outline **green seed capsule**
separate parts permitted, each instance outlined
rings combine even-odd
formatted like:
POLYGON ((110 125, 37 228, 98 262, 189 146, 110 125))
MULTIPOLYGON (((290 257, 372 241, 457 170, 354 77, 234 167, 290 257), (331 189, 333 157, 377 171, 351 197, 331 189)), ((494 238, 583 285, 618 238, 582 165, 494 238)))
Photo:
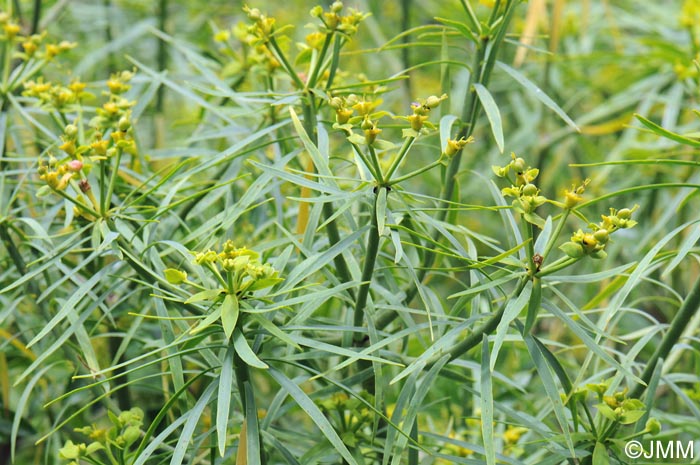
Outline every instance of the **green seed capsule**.
POLYGON ((598 229, 593 235, 596 241, 601 244, 605 244, 608 242, 609 238, 609 234, 607 230, 605 229, 598 229))
POLYGON ((537 195, 538 191, 538 189, 536 185, 528 183, 523 188, 523 192, 522 190, 523 195, 528 196, 533 196, 537 195))

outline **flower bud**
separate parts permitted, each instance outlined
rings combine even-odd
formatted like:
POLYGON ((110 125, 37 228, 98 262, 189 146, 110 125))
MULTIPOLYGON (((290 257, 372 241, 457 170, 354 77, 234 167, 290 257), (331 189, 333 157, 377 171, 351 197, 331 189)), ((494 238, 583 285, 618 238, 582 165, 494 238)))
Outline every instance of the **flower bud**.
POLYGON ((329 101, 329 106, 337 110, 343 108, 343 100, 339 97, 332 97, 329 101))
POLYGON ((322 6, 318 5, 317 5, 310 10, 310 16, 317 18, 319 18, 321 17, 323 13, 323 9, 322 6))
POLYGON ((343 8, 343 3, 340 1, 336 1, 331 5, 330 10, 335 13, 339 13, 343 8))
POLYGON ((262 14, 260 10, 256 8, 251 9, 249 8, 245 10, 249 18, 250 19, 254 21, 260 21, 262 18, 262 14))
POLYGON ((78 128, 74 125, 72 124, 68 124, 64 129, 64 134, 69 138, 74 140, 78 133, 78 128))
POLYGON ((129 120, 126 116, 122 116, 119 121, 118 123, 118 127, 120 131, 125 132, 129 130, 131 128, 131 124, 129 120))

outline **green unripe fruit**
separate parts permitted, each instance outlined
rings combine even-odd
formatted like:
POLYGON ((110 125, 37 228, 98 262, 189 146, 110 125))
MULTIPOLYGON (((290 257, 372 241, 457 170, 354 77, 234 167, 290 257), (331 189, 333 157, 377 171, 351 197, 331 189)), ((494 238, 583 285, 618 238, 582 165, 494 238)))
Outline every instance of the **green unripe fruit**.
POLYGON ((521 173, 525 171, 527 167, 526 164, 525 160, 522 158, 517 158, 512 162, 513 164, 513 168, 517 171, 515 172, 521 173))
POLYGON ((617 213, 617 217, 621 219, 629 219, 631 216, 631 210, 627 208, 626 208, 619 210, 617 213))
POLYGON ((646 428, 645 428, 651 435, 655 435, 659 433, 661 429, 661 425, 658 419, 654 418, 650 418, 646 423, 646 428))
POLYGON ((536 185, 529 183, 524 186, 522 191, 523 195, 528 196, 533 196, 537 195, 538 191, 538 189, 536 185))
POLYGON ((124 117, 121 117, 118 123, 118 127, 120 131, 124 132, 128 131, 131 127, 131 124, 129 120, 126 116, 122 116, 124 117))
POLYGON ((600 244, 605 244, 608 242, 609 238, 609 234, 607 230, 605 229, 598 229, 593 235, 596 241, 600 244))

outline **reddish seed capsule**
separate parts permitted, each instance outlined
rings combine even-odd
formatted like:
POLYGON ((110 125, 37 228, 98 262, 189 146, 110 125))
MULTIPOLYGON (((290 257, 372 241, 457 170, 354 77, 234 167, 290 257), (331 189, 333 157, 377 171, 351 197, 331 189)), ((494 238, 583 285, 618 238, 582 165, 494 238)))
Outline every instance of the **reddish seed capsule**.
POLYGON ((73 172, 77 172, 81 170, 83 166, 83 162, 79 160, 72 160, 67 163, 67 167, 69 171, 73 172))

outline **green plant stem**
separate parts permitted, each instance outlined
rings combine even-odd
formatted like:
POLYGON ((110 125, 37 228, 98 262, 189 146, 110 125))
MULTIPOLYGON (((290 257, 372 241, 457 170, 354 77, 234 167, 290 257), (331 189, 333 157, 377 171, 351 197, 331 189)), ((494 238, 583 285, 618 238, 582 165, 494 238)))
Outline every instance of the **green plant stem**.
POLYGON ((639 398, 646 389, 649 382, 660 359, 666 359, 674 345, 677 343, 690 320, 700 307, 700 276, 699 276, 672 321, 668 331, 664 336, 661 342, 647 363, 645 368, 640 378, 646 384, 637 384, 629 393, 629 398, 639 398))
POLYGON ((581 259, 579 258, 574 258, 566 256, 561 258, 549 265, 542 268, 536 275, 539 278, 549 275, 567 267, 575 263, 581 259))
POLYGON ((117 149, 117 153, 115 159, 114 166, 110 176, 106 197, 103 201, 103 214, 106 215, 108 211, 110 205, 111 199, 116 183, 121 162, 122 153, 122 149, 117 149))
POLYGON ((369 160, 373 163, 375 170, 377 174, 378 180, 380 186, 384 185, 384 181, 385 177, 383 176, 378 157, 374 148, 372 144, 368 144, 368 150, 370 154, 369 160))
MULTIPOLYGON (((317 119, 314 109, 315 103, 314 101, 315 97, 311 91, 307 91, 305 98, 302 105, 304 117, 303 125, 305 130, 314 144, 318 144, 318 138, 316 130, 317 119)), ((340 242, 340 235, 338 230, 336 220, 329 221, 335 213, 332 202, 325 202, 322 209, 324 217, 327 222, 326 229, 330 247, 340 242)), ((352 281, 352 277, 345 259, 341 253, 334 257, 334 264, 339 276, 343 282, 348 282, 352 281)), ((354 299, 354 293, 350 288, 347 291, 350 297, 354 299)))
POLYGON ((380 179, 380 175, 375 171, 374 165, 370 162, 357 144, 350 142, 350 143, 353 148, 355 152, 369 170, 373 178, 374 178, 378 183, 380 179))
POLYGON ((331 42, 334 34, 332 32, 326 34, 325 39, 320 52, 307 82, 306 88, 310 88, 314 87, 318 78, 319 73, 322 68, 324 59, 331 42))
POLYGON ((546 245, 542 254, 543 262, 548 256, 559 237, 569 215, 571 210, 569 209, 565 209, 546 245))
POLYGON ((296 86, 300 89, 304 89, 305 88, 304 84, 296 73, 277 43, 276 39, 274 37, 270 37, 268 43, 271 47, 271 51, 275 54, 277 58, 285 69, 287 73, 294 82, 296 86))
MULTIPOLYGON (((158 8, 158 27, 162 32, 166 33, 166 26, 168 11, 168 0, 160 0, 158 8)), ((158 70, 161 72, 165 71, 167 67, 167 54, 165 41, 161 39, 162 40, 158 40, 157 56, 158 70)), ((163 113, 165 92, 165 85, 159 85, 156 96, 155 110, 157 114, 163 113)))
POLYGON ((534 253, 534 240, 535 242, 533 224, 522 219, 525 223, 526 235, 526 240, 527 244, 526 247, 527 261, 527 265, 529 268, 529 273, 531 276, 535 274, 536 270, 535 265, 533 261, 534 253))
MULTIPOLYGON (((377 204, 381 189, 385 189, 385 187, 376 187, 371 209, 370 214, 370 229, 368 235, 365 253, 365 261, 362 273, 362 283, 358 292, 353 317, 353 323, 355 327, 359 327, 363 326, 366 305, 369 293, 371 282, 375 267, 376 259, 378 253, 379 239, 377 215, 377 204)), ((355 332, 353 339, 355 347, 361 345, 364 338, 363 333, 355 332)))
POLYGON ((34 0, 33 5, 33 9, 32 20, 30 28, 30 35, 37 34, 39 26, 42 7, 42 0, 34 0))
POLYGON ((416 138, 417 137, 412 136, 405 139, 394 161, 387 172, 386 177, 387 180, 390 180, 392 176, 401 163, 405 157, 416 138))
POLYGON ((333 53, 330 68, 328 80, 326 84, 326 91, 329 91, 331 87, 334 80, 339 63, 340 50, 344 42, 345 41, 337 36, 334 43, 333 53))
POLYGON ((78 208, 83 210, 87 213, 97 218, 101 217, 100 213, 99 213, 83 203, 65 193, 64 191, 60 190, 53 189, 52 191, 62 197, 68 200, 78 208))
POLYGON ((402 182, 408 179, 412 178, 432 169, 437 166, 443 163, 441 160, 437 160, 419 169, 405 175, 392 180, 388 182, 388 185, 394 185, 402 182))

